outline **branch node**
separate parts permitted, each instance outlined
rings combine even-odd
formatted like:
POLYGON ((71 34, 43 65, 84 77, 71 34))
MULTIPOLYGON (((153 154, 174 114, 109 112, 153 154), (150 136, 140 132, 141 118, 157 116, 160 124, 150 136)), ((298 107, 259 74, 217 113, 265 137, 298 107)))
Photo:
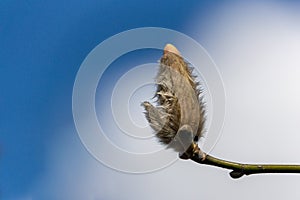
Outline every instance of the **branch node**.
POLYGON ((206 154, 200 149, 197 143, 193 142, 190 146, 184 153, 180 154, 179 153, 179 157, 182 159, 186 159, 184 160, 190 159, 194 160, 199 163, 200 163, 204 162, 206 158, 206 154))
POLYGON ((230 176, 234 179, 237 179, 243 176, 245 174, 241 171, 238 171, 234 170, 230 172, 230 176))

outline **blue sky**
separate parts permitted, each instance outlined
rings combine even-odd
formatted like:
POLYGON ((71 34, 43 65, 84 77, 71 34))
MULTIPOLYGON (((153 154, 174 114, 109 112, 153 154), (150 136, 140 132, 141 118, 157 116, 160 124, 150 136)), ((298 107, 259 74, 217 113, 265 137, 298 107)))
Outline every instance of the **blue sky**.
POLYGON ((2 0, 0 4, 0 43, 1 105, 0 127, 1 137, 1 194, 3 198, 14 197, 24 194, 33 183, 46 169, 45 159, 49 144, 58 135, 54 130, 67 124, 72 124, 71 96, 73 84, 76 73, 87 54, 97 45, 108 37, 125 30, 139 27, 150 26, 164 27, 182 31, 182 26, 194 9, 209 6, 204 2, 192 1, 187 4, 177 1, 61 1, 10 1, 2 0))
MULTIPOLYGON (((94 169, 99 165, 84 148, 78 136, 73 122, 72 109, 72 91, 76 74, 81 64, 90 51, 100 43, 109 37, 123 31, 134 28, 152 26, 173 29, 184 33, 192 37, 206 47, 216 61, 222 72, 229 100, 234 102, 234 97, 240 97, 234 92, 243 90, 235 86, 243 82, 248 75, 241 73, 240 79, 236 71, 242 68, 233 68, 235 63, 230 63, 228 59, 241 48, 245 48, 251 56, 251 48, 242 47, 235 43, 226 43, 226 41, 241 41, 246 45, 249 39, 265 34, 265 32, 253 32, 253 37, 242 30, 248 26, 246 22, 256 30, 261 31, 256 25, 257 23, 270 30, 281 27, 287 30, 273 40, 294 38, 286 35, 297 33, 299 15, 285 14, 294 12, 300 6, 294 2, 267 4, 249 3, 250 7, 248 15, 238 11, 239 6, 247 11, 243 3, 234 3, 234 1, 189 1, 144 1, 43 1, 29 0, 25 1, 4 0, 0 2, 0 112, 0 148, 1 152, 0 167, 0 199, 48 199, 60 199, 59 194, 50 197, 52 186, 59 185, 61 181, 58 176, 52 179, 42 178, 46 175, 52 174, 52 167, 56 169, 62 173, 67 165, 81 165, 69 171, 69 176, 82 175, 84 169, 94 169), (271 18, 256 19, 254 14, 257 9, 260 17, 266 12, 271 18), (237 28, 240 32, 231 37, 231 28, 237 28), (60 164, 55 157, 55 153, 65 161, 60 164), (84 162, 91 163, 93 167, 87 168, 82 166, 84 162), (272 21, 274 15, 278 17, 278 22, 272 21), (49 160, 53 160, 54 166, 49 164, 49 160), (265 21, 270 26, 263 26, 265 21), (65 160, 64 154, 70 159, 65 160), (39 184, 46 186, 39 188, 39 184), (221 54, 228 50, 226 54, 221 54)), ((232 112, 236 114, 242 107, 235 107, 239 102, 234 105, 229 102, 229 118, 232 112)), ((120 174, 122 186, 136 178, 120 174)), ((112 188, 108 196, 95 195, 100 199, 115 199, 112 188)), ((102 166, 98 175, 115 173, 102 166)), ((294 107, 291 119, 296 119, 299 115, 299 107, 294 107)), ((239 129, 225 129, 231 126, 230 120, 225 127, 224 133, 229 134, 239 129)), ((115 68, 107 73, 120 74, 120 71, 115 68)), ((231 157, 245 161, 243 157, 238 154, 231 157)), ((108 181, 107 187, 113 188, 116 183, 108 181)), ((223 156, 231 158, 230 153, 218 152, 223 156)), ((286 77, 290 77, 297 72, 290 70, 286 77)), ((268 96, 264 96, 264 91, 258 90, 268 103, 268 96)), ((285 93, 288 99, 293 97, 292 93, 285 93)), ((243 182, 238 187, 242 192, 244 187, 243 182)), ((166 171, 166 176, 171 177, 171 171, 166 171)), ((264 108, 263 111, 270 111, 273 107, 264 108)), ((248 139, 257 145, 256 139, 248 139)), ((277 119, 266 124, 271 126, 277 119)), ((257 181, 252 179, 251 184, 255 185, 257 181)), ((231 142, 224 135, 224 141, 231 142)), ((239 144, 233 143, 238 148, 242 148, 239 144)), ((266 48, 262 53, 266 53, 270 49, 266 48)), ((251 73, 259 73, 261 68, 251 73)), ((273 131, 263 126, 265 131, 273 131)), ((185 162, 179 167, 187 167, 185 162)), ((256 161, 251 155, 248 159, 256 161)), ((153 58, 144 58, 147 62, 153 58)), ((299 183, 292 177, 293 183, 299 183)), ((143 176, 138 178, 143 183, 143 176)), ((242 57, 251 61, 250 57, 242 57)), ((121 71, 128 70, 125 66, 121 71)), ((129 194, 126 198, 133 199, 129 194)), ((55 187, 54 192, 60 191, 55 187)), ((92 175, 85 177, 92 179, 92 175)), ((151 55, 159 55, 155 52, 151 55)), ((280 105, 274 103, 274 107, 280 105)), ((281 71, 277 70, 279 76, 281 71)), ((291 39, 291 44, 295 41, 291 39)))

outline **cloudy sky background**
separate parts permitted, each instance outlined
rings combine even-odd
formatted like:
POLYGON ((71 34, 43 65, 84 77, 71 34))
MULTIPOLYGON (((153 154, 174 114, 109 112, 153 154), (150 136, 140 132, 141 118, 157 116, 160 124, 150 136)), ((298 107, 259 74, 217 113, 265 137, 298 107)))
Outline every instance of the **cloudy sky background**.
MULTIPOLYGON (((76 2, 71 6, 65 2, 58 4, 51 2, 41 3, 27 0, 17 5, 4 0, 1 4, 2 14, 1 44, 5 47, 0 49, 1 91, 1 140, 1 194, 3 199, 169 199, 215 199, 219 198, 234 199, 278 199, 287 198, 296 199, 300 197, 299 189, 300 179, 299 175, 259 175, 233 180, 228 176, 228 171, 206 166, 200 166, 188 161, 178 161, 164 169, 149 174, 129 174, 119 172, 101 164, 88 153, 78 137, 72 118, 72 89, 76 74, 83 60, 93 48, 108 37, 125 30, 145 26, 155 26, 168 28, 183 32, 196 40, 205 48, 217 65, 222 76, 226 94, 226 114, 221 137, 211 154, 224 159, 243 162, 276 163, 300 163, 299 153, 300 85, 300 23, 299 4, 291 1, 272 1, 240 3, 234 1, 222 2, 192 2, 187 5, 180 2, 146 3, 97 2, 89 1, 84 5, 76 2)), ((127 62, 122 69, 116 70, 120 63, 115 64, 115 68, 107 72, 107 77, 125 72, 139 64, 156 61, 160 55, 158 51, 153 51, 134 63, 127 62)), ((96 109, 101 110, 101 87, 95 99, 99 99, 96 109)), ((114 81, 109 82, 106 89, 113 88, 114 81)), ((161 148, 151 140, 151 148, 161 148)), ((133 107, 139 116, 143 117, 138 109, 133 107)), ((122 144, 125 149, 127 144, 122 144)))

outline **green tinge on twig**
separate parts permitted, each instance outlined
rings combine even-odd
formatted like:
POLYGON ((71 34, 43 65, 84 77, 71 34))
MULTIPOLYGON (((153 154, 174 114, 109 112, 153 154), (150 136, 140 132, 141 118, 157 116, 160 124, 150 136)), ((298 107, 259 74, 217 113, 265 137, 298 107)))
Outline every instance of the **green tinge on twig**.
MULTIPOLYGON (((244 175, 260 174, 267 173, 300 173, 300 165, 287 165, 265 164, 245 164, 234 162, 228 161, 213 157, 214 156, 207 155, 199 150, 198 145, 196 148, 195 145, 191 145, 191 148, 187 151, 191 151, 189 159, 190 159, 200 164, 210 165, 227 169, 232 170, 230 173, 230 176, 235 179, 242 177, 244 175)), ((183 158, 187 160, 187 157, 183 158)))

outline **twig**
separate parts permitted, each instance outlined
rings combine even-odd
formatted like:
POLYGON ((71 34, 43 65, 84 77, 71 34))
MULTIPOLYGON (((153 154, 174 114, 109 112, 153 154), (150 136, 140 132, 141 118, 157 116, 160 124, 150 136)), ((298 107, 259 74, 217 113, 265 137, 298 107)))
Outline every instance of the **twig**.
POLYGON ((260 174, 265 173, 300 173, 300 165, 286 165, 264 164, 245 164, 234 162, 224 160, 213 157, 214 156, 207 155, 203 152, 200 149, 197 144, 192 144, 190 148, 188 149, 184 155, 180 156, 180 158, 185 159, 190 159, 200 164, 210 165, 227 169, 232 170, 230 173, 230 176, 235 179, 242 177, 244 175, 260 174))

